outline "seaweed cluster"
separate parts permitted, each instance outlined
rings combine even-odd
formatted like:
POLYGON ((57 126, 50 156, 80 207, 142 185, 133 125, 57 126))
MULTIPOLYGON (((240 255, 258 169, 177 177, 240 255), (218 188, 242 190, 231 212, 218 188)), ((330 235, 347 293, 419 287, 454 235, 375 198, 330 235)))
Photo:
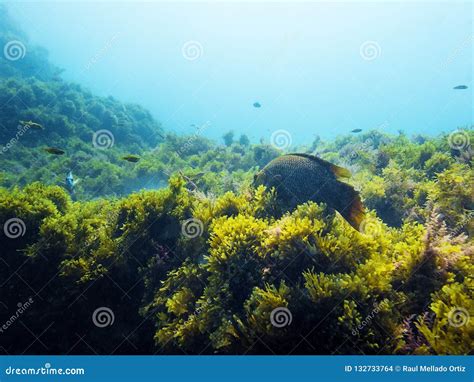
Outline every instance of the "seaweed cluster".
MULTIPOLYGON (((102 199, 86 202, 72 202, 63 188, 34 183, 22 189, 0 189, 0 220, 5 223, 2 234, 2 301, 7 308, 32 298, 35 302, 20 319, 35 334, 48 328, 41 343, 34 343, 27 351, 33 353, 72 353, 255 354, 383 354, 404 353, 437 354, 464 354, 471 351, 474 333, 470 319, 473 313, 472 286, 474 245, 465 233, 453 231, 433 208, 426 225, 406 218, 400 227, 389 227, 372 211, 366 219, 362 232, 355 231, 343 218, 326 207, 309 202, 278 218, 274 213, 274 193, 261 187, 237 194, 230 192, 211 198, 188 190, 182 176, 172 176, 168 187, 155 191, 144 191, 119 199, 102 199), (114 323, 105 329, 98 327, 92 318, 98 308, 110 308, 114 323), (21 223, 18 232, 11 229, 14 220, 21 223)), ((22 325, 16 324, 2 334, 4 350, 10 353, 22 352, 32 340, 22 325)), ((465 212, 458 210, 452 216, 454 221, 465 212)), ((436 182, 432 187, 439 191, 442 186, 436 182)))
MULTIPOLYGON (((42 51, 31 46, 26 60, 19 65, 0 59, 0 101, 4 106, 0 115, 0 225, 0 352, 15 354, 469 354, 474 347, 473 258, 473 128, 468 126, 437 137, 410 137, 373 131, 292 147, 295 152, 311 153, 353 171, 352 186, 359 190, 368 214, 357 231, 326 205, 307 202, 290 211, 280 211, 273 189, 251 187, 254 174, 282 152, 264 141, 256 145, 247 138, 227 131, 221 144, 202 137, 203 124, 190 137, 163 132, 159 124, 141 106, 124 104, 112 98, 97 97, 79 86, 64 81, 42 51), (71 168, 80 180, 73 200, 60 181, 71 168), (94 138, 100 130, 108 130, 114 142, 98 148, 94 138), (40 150, 43 145, 62 147, 67 154, 53 158, 40 150), (18 135, 18 121, 32 121, 45 127, 40 130, 29 129, 18 135), (129 163, 120 159, 126 154, 141 156, 139 163, 129 163)), ((26 38, 0 14, 0 42, 26 38)))

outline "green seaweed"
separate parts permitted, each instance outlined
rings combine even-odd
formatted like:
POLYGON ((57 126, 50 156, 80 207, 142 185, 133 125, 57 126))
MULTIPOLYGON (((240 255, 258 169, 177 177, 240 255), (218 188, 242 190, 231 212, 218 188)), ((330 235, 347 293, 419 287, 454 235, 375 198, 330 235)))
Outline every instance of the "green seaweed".
MULTIPOLYGON (((306 354, 471 354, 474 343, 473 267, 473 191, 474 187, 473 154, 474 131, 471 126, 457 130, 465 144, 453 144, 451 133, 433 137, 394 136, 375 130, 325 141, 318 137, 311 144, 294 147, 297 152, 310 152, 353 171, 352 185, 359 190, 368 213, 357 232, 339 214, 324 205, 311 202, 300 205, 293 211, 283 211, 276 201, 275 190, 251 187, 254 174, 282 153, 264 141, 253 143, 244 134, 236 141, 232 132, 225 133, 223 145, 201 136, 201 127, 188 137, 165 132, 145 109, 110 98, 98 97, 78 85, 61 79, 58 71, 35 46, 30 48, 23 67, 1 60, 0 102, 5 105, 0 118, 0 182, 1 302, 10 309, 22 301, 35 300, 21 316, 22 323, 34 333, 45 331, 44 342, 53 345, 47 349, 27 335, 22 325, 12 325, 2 336, 2 348, 11 354, 65 354, 306 354), (112 310, 116 320, 104 332, 90 317, 102 306, 112 310), (95 131, 109 129, 117 144, 102 150, 91 144, 95 131), (67 192, 62 181, 71 168, 80 181, 73 196, 67 192), (19 120, 39 122, 45 130, 29 130, 17 138, 19 120), (41 147, 55 145, 67 151, 61 158, 48 156, 41 147), (140 155, 140 161, 132 164, 120 159, 127 154, 140 155), (42 78, 34 77, 34 67, 44 69, 42 78), (21 231, 9 231, 12 221, 21 231), (20 98, 30 105, 26 110, 20 98)), ((1 43, 9 35, 0 30, 1 43)))

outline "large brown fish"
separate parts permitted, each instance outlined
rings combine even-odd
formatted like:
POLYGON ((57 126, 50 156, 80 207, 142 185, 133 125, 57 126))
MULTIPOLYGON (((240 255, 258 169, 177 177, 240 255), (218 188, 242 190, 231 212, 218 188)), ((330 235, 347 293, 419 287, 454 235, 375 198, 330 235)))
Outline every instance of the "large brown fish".
POLYGON ((357 191, 351 186, 339 180, 341 178, 347 178, 351 176, 349 171, 310 154, 301 154, 295 153, 281 156, 273 160, 254 176, 254 186, 265 185, 268 189, 275 188, 278 200, 286 209, 291 210, 297 206, 308 201, 321 202, 338 211, 357 231, 364 217, 364 209, 357 191))

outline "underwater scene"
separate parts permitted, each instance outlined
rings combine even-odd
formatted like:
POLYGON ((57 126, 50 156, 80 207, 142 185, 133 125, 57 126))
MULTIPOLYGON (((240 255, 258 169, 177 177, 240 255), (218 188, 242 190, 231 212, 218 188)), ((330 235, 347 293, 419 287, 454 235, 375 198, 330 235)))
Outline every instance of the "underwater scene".
POLYGON ((465 2, 133 2, 1 2, 0 6, 0 355, 472 355, 474 351, 474 241, 473 2, 465 2))

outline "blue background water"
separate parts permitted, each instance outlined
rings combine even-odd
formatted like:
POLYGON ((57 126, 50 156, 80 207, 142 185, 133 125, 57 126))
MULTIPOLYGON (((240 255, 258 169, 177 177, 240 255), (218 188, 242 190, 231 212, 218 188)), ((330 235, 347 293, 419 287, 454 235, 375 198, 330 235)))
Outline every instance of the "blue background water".
POLYGON ((307 142, 317 134, 327 138, 358 128, 365 129, 377 128, 391 132, 402 130, 410 134, 434 134, 472 124, 473 99, 472 95, 473 55, 472 3, 447 2, 399 3, 326 3, 263 2, 255 3, 139 3, 135 2, 41 3, 14 3, 9 4, 11 14, 28 33, 32 42, 47 47, 52 62, 66 69, 63 77, 79 82, 97 93, 139 103, 148 108, 166 129, 193 134, 196 125, 211 121, 203 134, 218 139, 227 130, 248 134, 255 142, 262 136, 268 141, 272 132, 278 129, 289 130, 295 143, 307 142), (190 41, 199 41, 197 58, 183 56, 183 45, 190 41), (361 54, 361 49, 368 40, 375 49, 375 56, 361 54), (469 85, 469 90, 452 90, 458 84, 469 85), (261 109, 251 106, 256 100, 262 104, 261 109))

